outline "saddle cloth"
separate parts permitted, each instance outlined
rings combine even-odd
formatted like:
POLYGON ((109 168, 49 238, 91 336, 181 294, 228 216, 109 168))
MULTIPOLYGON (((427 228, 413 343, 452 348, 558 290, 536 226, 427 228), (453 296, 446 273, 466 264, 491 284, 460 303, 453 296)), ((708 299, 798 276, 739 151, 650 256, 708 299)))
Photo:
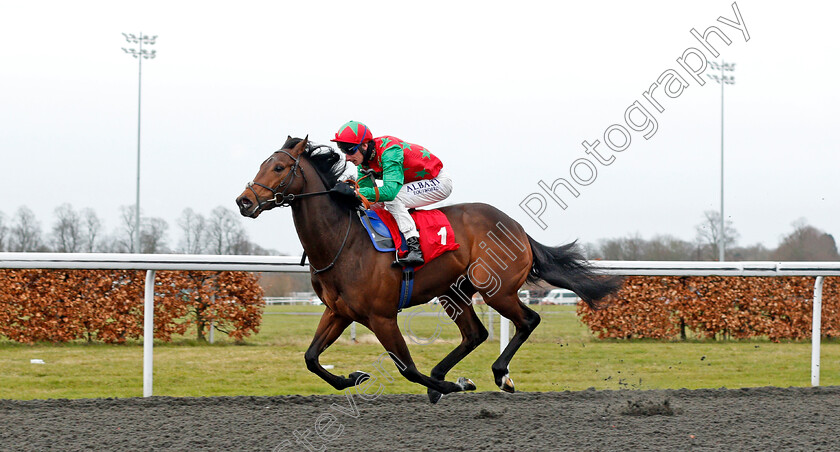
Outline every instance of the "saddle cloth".
MULTIPOLYGON (((447 217, 437 209, 431 210, 415 210, 410 213, 415 222, 420 236, 419 240, 424 259, 427 263, 447 251, 456 250, 461 246, 456 242, 454 232, 447 217)), ((403 235, 399 231, 397 224, 393 217, 387 210, 380 208, 375 208, 360 214, 360 218, 370 237, 375 248, 382 252, 390 252, 400 248, 401 255, 407 252, 403 235)))

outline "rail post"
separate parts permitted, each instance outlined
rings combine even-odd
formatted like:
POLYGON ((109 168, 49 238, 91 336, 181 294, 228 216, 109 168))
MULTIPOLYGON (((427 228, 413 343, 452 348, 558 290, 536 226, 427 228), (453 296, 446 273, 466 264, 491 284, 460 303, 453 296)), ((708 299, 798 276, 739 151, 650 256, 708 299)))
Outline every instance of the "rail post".
POLYGON ((509 320, 505 317, 500 314, 499 316, 500 322, 499 320, 500 326, 500 355, 504 350, 509 342, 509 320))
POLYGON ((819 386, 820 372, 820 353, 821 331, 821 308, 822 292, 824 276, 817 276, 815 282, 812 319, 812 348, 811 371, 811 386, 819 386))
POLYGON ((144 300, 144 324, 143 347, 143 397, 149 397, 153 395, 153 343, 154 339, 153 335, 154 329, 154 292, 155 270, 147 270, 145 279, 144 300))

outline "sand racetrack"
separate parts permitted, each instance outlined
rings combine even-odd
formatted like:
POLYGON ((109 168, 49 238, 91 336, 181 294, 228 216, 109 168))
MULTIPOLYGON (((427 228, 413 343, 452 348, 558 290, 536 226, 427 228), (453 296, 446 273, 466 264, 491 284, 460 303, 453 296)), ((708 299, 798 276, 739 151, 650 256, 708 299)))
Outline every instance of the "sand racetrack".
POLYGON ((53 400, 22 401, 0 400, 0 450, 251 450, 420 451, 483 450, 514 451, 581 450, 592 451, 627 450, 840 450, 840 387, 811 388, 762 388, 731 390, 639 390, 509 394, 488 392, 445 396, 437 405, 430 405, 424 395, 379 395, 375 400, 365 400, 354 391, 334 396, 311 396, 115 399, 53 400))

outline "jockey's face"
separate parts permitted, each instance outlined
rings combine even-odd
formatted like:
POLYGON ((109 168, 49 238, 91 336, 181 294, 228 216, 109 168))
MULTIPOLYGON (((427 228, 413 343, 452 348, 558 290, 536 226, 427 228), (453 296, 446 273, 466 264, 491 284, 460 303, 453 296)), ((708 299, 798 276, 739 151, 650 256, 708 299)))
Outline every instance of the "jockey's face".
POLYGON ((366 142, 361 144, 356 152, 352 154, 346 154, 346 160, 357 166, 361 165, 363 163, 364 155, 368 148, 368 143, 366 142))

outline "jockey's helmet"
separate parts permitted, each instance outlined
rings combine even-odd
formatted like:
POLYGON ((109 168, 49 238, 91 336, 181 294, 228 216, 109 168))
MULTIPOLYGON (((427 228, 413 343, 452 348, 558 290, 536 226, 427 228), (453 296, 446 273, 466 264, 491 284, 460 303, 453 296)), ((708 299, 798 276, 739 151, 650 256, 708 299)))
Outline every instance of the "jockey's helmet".
POLYGON ((373 140, 373 136, 369 128, 363 123, 356 121, 349 121, 340 127, 334 138, 330 141, 340 143, 345 143, 360 144, 366 141, 373 140))

